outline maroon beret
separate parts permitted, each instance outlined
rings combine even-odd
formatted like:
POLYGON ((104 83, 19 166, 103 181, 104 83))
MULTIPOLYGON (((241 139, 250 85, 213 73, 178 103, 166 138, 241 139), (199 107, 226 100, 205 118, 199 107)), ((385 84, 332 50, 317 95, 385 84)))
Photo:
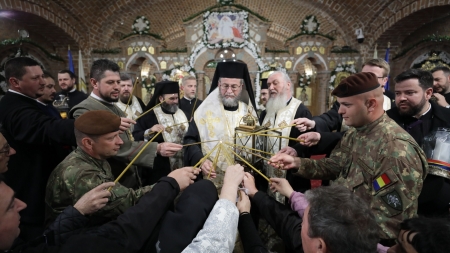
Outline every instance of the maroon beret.
POLYGON ((375 74, 368 72, 362 72, 350 76, 342 80, 338 86, 332 91, 332 95, 342 98, 343 97, 348 97, 368 92, 380 87, 377 76, 375 74))
POLYGON ((109 111, 103 110, 95 110, 84 113, 75 120, 75 128, 79 131, 85 134, 92 135, 100 135, 107 134, 113 132, 118 131, 121 124, 121 118, 115 114, 109 111))

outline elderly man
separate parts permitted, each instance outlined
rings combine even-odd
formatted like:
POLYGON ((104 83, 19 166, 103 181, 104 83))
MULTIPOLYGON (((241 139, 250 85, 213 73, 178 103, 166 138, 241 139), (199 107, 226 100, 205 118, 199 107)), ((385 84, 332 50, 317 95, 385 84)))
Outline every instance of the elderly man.
POLYGON ((68 70, 62 70, 58 72, 58 83, 61 89, 61 92, 56 93, 55 100, 59 100, 60 99, 60 95, 63 95, 68 98, 67 102, 69 106, 69 110, 82 101, 87 98, 87 94, 77 90, 76 83, 76 76, 72 71, 68 70))
MULTIPOLYGON (((155 108, 138 120, 134 130, 133 135, 136 140, 144 140, 148 141, 154 137, 158 132, 162 132, 153 141, 160 143, 168 142, 172 143, 181 144, 184 136, 188 130, 189 122, 184 112, 178 108, 179 86, 177 82, 167 81, 163 81, 156 84, 153 96, 145 110, 146 111, 154 107, 155 108), (155 106, 161 103, 161 105, 155 106)), ((154 164, 158 164, 158 168, 153 169, 148 177, 151 183, 156 182, 160 177, 165 176, 173 170, 183 167, 183 153, 180 151, 171 157, 163 157, 159 154, 155 159, 154 164)))
MULTIPOLYGON (((310 112, 304 104, 293 96, 294 87, 289 77, 286 73, 280 71, 276 71, 269 75, 267 82, 270 94, 270 96, 266 105, 266 110, 261 113, 260 121, 261 125, 270 128, 277 128, 285 126, 288 126, 288 123, 297 118, 306 118, 310 119, 312 116, 310 112)), ((292 177, 288 171, 287 175, 282 171, 275 169, 269 165, 267 173, 268 177, 287 177, 291 184, 299 191, 303 192, 311 188, 310 180, 297 177, 292 177)), ((269 136, 268 141, 273 144, 273 148, 268 152, 275 153, 279 152, 278 143, 281 143, 282 152, 286 152, 297 157, 297 152, 293 147, 299 142, 285 139, 270 137, 269 136)), ((300 131, 295 127, 286 127, 279 130, 282 136, 288 136, 295 139, 300 135, 300 131)), ((283 197, 277 194, 276 196, 278 200, 282 201, 283 197)), ((305 154, 299 154, 298 155, 302 156, 305 154)))
MULTIPOLYGON (((440 106, 435 102, 430 99, 433 93, 433 77, 430 72, 417 69, 410 69, 398 75, 395 79, 396 106, 385 113, 404 129, 415 139, 419 146, 423 147, 424 138, 441 127, 450 128, 449 110, 440 106)), ((423 188, 419 198, 418 214, 428 216, 442 216, 449 215, 450 191, 450 174, 444 169, 439 168, 435 166, 430 167, 429 172, 424 182, 423 188)))
POLYGON ((9 169, 5 174, 6 181, 15 192, 17 197, 22 199, 28 204, 28 208, 21 213, 21 238, 27 241, 41 234, 44 229, 45 206, 44 202, 45 194, 45 185, 52 169, 65 158, 56 152, 61 145, 76 146, 74 131, 74 121, 59 119, 49 116, 38 106, 36 99, 44 94, 45 84, 43 72, 38 62, 30 58, 24 57, 18 57, 8 61, 5 66, 5 75, 10 88, 0 102, 0 123, 4 129, 3 134, 11 147, 18 151, 17 155, 11 157, 9 161, 9 169))
POLYGON ((128 119, 135 120, 139 115, 143 113, 143 109, 145 108, 145 105, 141 99, 130 93, 133 91, 133 81, 130 75, 121 72, 120 76, 121 82, 120 80, 120 85, 119 100, 114 104, 123 111, 128 119), (131 100, 129 99, 131 95, 131 100))
POLYGON ((434 81, 433 85, 434 95, 437 99, 437 103, 441 106, 448 108, 450 108, 450 69, 447 67, 444 66, 440 67, 435 67, 435 68, 431 70, 432 76, 433 74, 434 81))
POLYGON ((186 116, 189 121, 191 120, 195 110, 198 108, 203 101, 197 98, 196 99, 197 83, 196 78, 188 75, 182 78, 182 82, 181 89, 184 93, 183 97, 179 101, 179 105, 180 109, 184 112, 186 116))
MULTIPOLYGON (((185 147, 184 162, 185 165, 195 165, 219 143, 219 140, 233 143, 233 139, 235 135, 235 128, 238 127, 243 116, 251 112, 256 119, 254 94, 253 94, 251 81, 246 64, 235 62, 219 62, 217 66, 212 83, 211 92, 194 114, 194 119, 190 124, 189 129, 184 139, 184 144, 203 142, 202 144, 192 145, 185 147), (250 101, 248 104, 241 101, 243 89, 245 87, 250 101)), ((209 176, 217 187, 221 188, 223 180, 223 176, 228 164, 223 153, 218 158, 217 168, 212 167, 212 158, 218 154, 216 149, 211 155, 201 166, 202 172, 204 177, 209 176)))
MULTIPOLYGON (((108 159, 114 176, 118 176, 127 165, 125 161, 129 162, 142 148, 145 142, 141 141, 134 141, 130 128, 136 122, 127 118, 122 110, 113 104, 118 101, 120 90, 120 67, 115 63, 106 59, 101 59, 94 62, 90 72, 91 78, 90 80, 93 90, 89 97, 73 108, 68 115, 72 118, 77 118, 87 111, 98 110, 107 110, 121 117, 120 136, 124 143, 120 148, 119 152, 114 156, 108 159)), ((142 184, 137 166, 151 167, 153 168, 154 157, 158 154, 167 157, 173 156, 177 151, 181 150, 182 146, 178 144, 168 143, 163 143, 159 144, 155 142, 149 145, 139 158, 135 161, 134 165, 127 172, 121 182, 125 186, 138 189, 142 184)))
POLYGON ((418 198, 427 172, 427 163, 425 155, 414 139, 392 120, 384 114, 382 90, 375 75, 371 73, 358 73, 343 80, 331 94, 336 95, 340 104, 339 112, 351 128, 347 131, 331 153, 330 158, 315 160, 294 157, 286 154, 278 154, 270 159, 272 165, 284 169, 299 168, 294 174, 312 179, 326 179, 333 180, 333 183, 345 186, 367 202, 375 215, 378 223, 381 228, 380 238, 387 240, 381 244, 386 245, 392 245, 399 231, 398 224, 403 220, 417 215, 418 198))

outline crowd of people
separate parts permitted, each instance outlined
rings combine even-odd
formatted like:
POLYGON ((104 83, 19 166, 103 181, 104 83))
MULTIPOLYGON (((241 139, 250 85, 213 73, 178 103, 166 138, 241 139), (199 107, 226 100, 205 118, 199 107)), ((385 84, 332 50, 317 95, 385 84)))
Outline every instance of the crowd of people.
MULTIPOLYGON (((196 98, 197 83, 195 77, 185 76, 180 83, 166 80, 156 83, 151 101, 146 105, 132 93, 135 82, 128 74, 120 73, 120 67, 110 60, 102 59, 93 62, 90 72, 91 93, 87 95, 76 89, 76 76, 69 70, 59 70, 57 81, 62 92, 56 93, 56 80, 34 60, 26 57, 16 57, 5 64, 5 75, 10 89, 0 102, 0 250, 12 252, 268 252, 272 250, 260 236, 260 220, 264 220, 283 243, 285 252, 442 253, 450 250, 450 160, 437 161, 439 166, 429 166, 430 156, 423 148, 430 135, 439 130, 450 135, 450 69, 440 66, 429 72, 418 69, 408 69, 395 77, 394 100, 385 88, 390 70, 388 63, 381 59, 371 59, 363 64, 361 72, 343 79, 331 93, 338 98, 327 112, 313 117, 307 107, 294 96, 294 86, 288 74, 277 70, 261 81, 261 101, 263 110, 257 111, 253 86, 246 63, 233 62, 218 62, 209 94, 203 101, 196 98), (235 151, 244 148, 231 148, 243 119, 253 118, 260 129, 277 129, 282 138, 269 134, 266 139, 274 154, 258 165, 262 175, 246 171, 249 166, 235 156, 235 151), (68 105, 66 112, 54 107, 53 101, 65 98, 68 105), (322 179, 322 186, 312 189, 311 179, 322 179), (310 158, 318 153, 327 156, 318 160, 310 158)), ((433 145, 434 152, 450 152, 433 145)))

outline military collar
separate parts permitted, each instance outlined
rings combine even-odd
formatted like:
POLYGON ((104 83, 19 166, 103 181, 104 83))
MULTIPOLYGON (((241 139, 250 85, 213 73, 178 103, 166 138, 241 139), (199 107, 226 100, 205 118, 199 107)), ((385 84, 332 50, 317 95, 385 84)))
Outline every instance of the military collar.
POLYGON ((100 167, 103 167, 104 163, 108 161, 100 159, 98 159, 93 157, 87 153, 82 149, 78 146, 76 150, 75 151, 81 156, 87 159, 92 161, 95 164, 100 167))
POLYGON ((363 134, 369 133, 378 125, 383 121, 385 121, 387 117, 385 112, 381 117, 374 121, 368 124, 358 128, 354 128, 360 133, 364 133, 363 134))

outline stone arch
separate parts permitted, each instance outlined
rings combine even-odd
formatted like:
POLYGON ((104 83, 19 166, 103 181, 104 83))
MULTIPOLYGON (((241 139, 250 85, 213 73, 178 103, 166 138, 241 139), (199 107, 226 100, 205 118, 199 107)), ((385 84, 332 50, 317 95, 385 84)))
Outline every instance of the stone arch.
MULTIPOLYGON (((371 31, 372 36, 369 40, 369 44, 372 46, 382 34, 396 23, 401 20, 421 10, 431 8, 431 7, 448 5, 450 4, 443 1, 421 0, 416 0, 412 2, 403 6, 394 12, 389 12, 392 14, 383 18, 384 22, 379 23, 375 23, 371 26, 376 28, 371 31)), ((401 4, 401 1, 397 1, 397 4, 401 4)))
POLYGON ((59 16, 58 13, 64 13, 67 11, 60 8, 53 6, 56 10, 52 10, 42 4, 36 3, 29 1, 21 0, 16 1, 9 1, 10 4, 5 3, 3 6, 0 2, 0 9, 4 10, 19 11, 30 13, 38 16, 47 20, 55 25, 60 28, 75 40, 79 44, 80 48, 86 48, 88 43, 79 31, 86 31, 88 28, 79 27, 77 28, 71 25, 71 23, 75 24, 79 24, 79 22, 75 21, 68 23, 66 19, 59 16))
POLYGON ((327 63, 323 57, 323 56, 317 53, 313 53, 312 55, 309 53, 305 53, 298 58, 294 64, 292 69, 296 69, 297 64, 301 62, 302 60, 306 58, 310 60, 316 67, 318 70, 319 71, 327 71, 329 70, 327 64, 327 63))
POLYGON ((160 68, 158 63, 154 57, 150 54, 149 53, 145 53, 139 52, 140 53, 136 53, 131 56, 130 57, 125 65, 125 67, 124 69, 128 70, 130 66, 130 65, 135 63, 136 59, 144 56, 146 58, 150 61, 154 63, 157 68, 158 71, 160 71, 160 68))

